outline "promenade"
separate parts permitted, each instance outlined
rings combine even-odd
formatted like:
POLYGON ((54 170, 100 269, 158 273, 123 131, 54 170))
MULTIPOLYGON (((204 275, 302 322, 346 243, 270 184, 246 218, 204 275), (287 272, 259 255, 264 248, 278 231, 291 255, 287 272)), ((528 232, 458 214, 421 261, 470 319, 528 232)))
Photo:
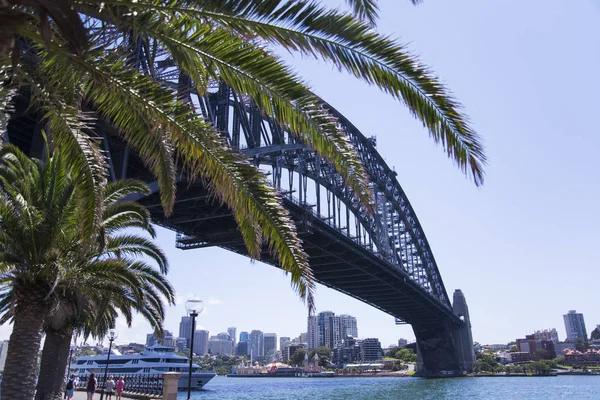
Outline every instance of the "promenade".
MULTIPOLYGON (((73 400, 87 400, 87 393, 83 391, 75 391, 73 398, 73 400)), ((95 393, 93 399, 95 400, 99 400, 100 398, 100 393, 95 393)), ((124 396, 122 396, 122 399, 132 399, 132 398, 124 396)), ((111 396, 111 400, 115 399, 115 395, 111 396)), ((105 395, 104 399, 108 398, 105 395)))

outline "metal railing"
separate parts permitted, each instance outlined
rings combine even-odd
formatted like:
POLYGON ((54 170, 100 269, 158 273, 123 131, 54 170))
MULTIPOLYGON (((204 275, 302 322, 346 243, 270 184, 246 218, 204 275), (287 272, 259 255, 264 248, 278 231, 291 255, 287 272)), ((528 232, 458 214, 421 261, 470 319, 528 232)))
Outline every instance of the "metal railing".
MULTIPOLYGON (((113 379, 116 383, 121 376, 124 377, 124 392, 149 395, 161 396, 163 392, 163 374, 149 374, 145 375, 137 374, 113 374, 113 379)), ((96 375, 97 383, 96 388, 100 391, 105 388, 103 375, 100 376, 96 375)), ((88 378, 86 374, 85 376, 79 376, 79 381, 78 388, 84 388, 88 378)))

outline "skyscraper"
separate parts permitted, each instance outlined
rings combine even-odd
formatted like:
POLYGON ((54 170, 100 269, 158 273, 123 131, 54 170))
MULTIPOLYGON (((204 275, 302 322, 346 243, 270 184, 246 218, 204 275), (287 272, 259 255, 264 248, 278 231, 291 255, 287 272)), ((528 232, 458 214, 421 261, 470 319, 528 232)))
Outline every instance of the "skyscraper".
POLYGON ((318 314, 317 318, 318 340, 318 346, 324 346, 333 349, 340 343, 342 338, 341 333, 341 328, 340 317, 335 315, 332 311, 326 311, 318 314))
POLYGON ((249 335, 249 352, 252 357, 258 357, 264 355, 264 341, 263 332, 259 330, 252 330, 249 335))
POLYGON ((317 316, 309 316, 307 321, 308 325, 307 330, 307 343, 308 349, 314 349, 318 347, 319 339, 318 333, 317 316))
POLYGON ((355 317, 347 314, 340 315, 341 331, 341 337, 344 338, 347 336, 350 336, 354 338, 358 337, 357 325, 357 321, 355 317))
POLYGON ((268 358, 272 358, 277 350, 277 334, 275 333, 264 333, 263 337, 264 347, 264 355, 270 357, 268 358))
POLYGON ((585 341, 588 338, 584 320, 583 314, 575 312, 577 310, 570 310, 567 314, 563 315, 564 320, 567 339, 567 342, 576 342, 579 338, 585 341))
POLYGON ((241 332, 240 331, 239 341, 242 342, 248 342, 249 340, 249 333, 245 331, 241 332))
POLYGON ((233 345, 235 349, 236 341, 236 334, 237 330, 236 327, 230 327, 228 328, 227 329, 228 334, 229 332, 230 337, 233 342, 233 345))
POLYGON ((190 316, 183 316, 180 323, 179 328, 179 337, 181 337, 186 338, 186 340, 188 345, 188 347, 191 342, 192 328, 192 320, 190 316))
POLYGON ((156 334, 155 333, 151 333, 146 335, 146 344, 145 342, 146 347, 149 347, 154 345, 158 343, 158 338, 156 334))
POLYGON ((206 330, 196 330, 194 337, 194 345, 193 352, 198 355, 204 355, 208 353, 208 348, 209 332, 206 330))

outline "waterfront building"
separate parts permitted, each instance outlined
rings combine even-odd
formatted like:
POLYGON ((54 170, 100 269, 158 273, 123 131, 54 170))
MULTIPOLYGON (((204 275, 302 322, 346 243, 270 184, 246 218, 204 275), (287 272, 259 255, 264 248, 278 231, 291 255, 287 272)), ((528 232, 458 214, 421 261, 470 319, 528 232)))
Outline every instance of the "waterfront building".
POLYGON ((549 340, 555 343, 559 342, 558 334, 555 328, 551 328, 553 329, 536 330, 534 333, 535 338, 540 341, 545 340, 549 340))
POLYGON ((175 347, 175 339, 173 333, 169 331, 165 330, 164 335, 164 337, 162 341, 162 345, 169 347, 175 347))
MULTIPOLYGON (((318 347, 323 346, 333 349, 343 342, 341 318, 330 311, 324 311, 315 316, 308 316, 308 322, 307 343, 310 350, 318 347)), ((349 318, 347 320, 351 330, 356 330, 356 321, 349 318)))
POLYGON ((0 371, 1 373, 4 369, 5 364, 8 350, 9 342, 8 340, 4 341, 0 341, 0 371))
POLYGON ((277 352, 277 334, 275 333, 264 333, 263 338, 263 343, 264 348, 263 353, 267 358, 267 360, 272 359, 275 355, 276 350, 277 352))
POLYGON ((227 331, 233 343, 234 349, 236 345, 236 334, 237 330, 236 327, 229 327, 228 326, 227 331))
POLYGON ((571 342, 560 342, 555 344, 555 351, 557 355, 562 355, 564 354, 566 350, 576 350, 575 343, 571 342))
POLYGON ((179 335, 177 335, 181 338, 186 338, 188 344, 191 343, 192 325, 192 318, 189 316, 183 316, 180 323, 179 328, 179 335))
POLYGON ((156 333, 147 334, 146 337, 146 347, 150 347, 156 345, 156 344, 160 344, 164 346, 174 347, 174 341, 172 332, 165 330, 163 340, 159 340, 158 334, 157 336, 156 333))
POLYGON ((567 337, 566 342, 576 342, 578 338, 586 341, 588 337, 585 325, 583 314, 575 312, 577 310, 570 310, 567 314, 563 315, 565 326, 566 333, 567 337))
POLYGON ((342 345, 333 349, 332 354, 332 362, 338 366, 342 366, 346 364, 360 362, 362 356, 361 352, 361 348, 358 344, 356 339, 348 335, 344 340, 342 345))
POLYGON ((236 355, 243 356, 247 356, 249 353, 248 341, 241 341, 237 343, 236 348, 236 355))
POLYGON ((511 362, 514 363, 518 363, 531 361, 531 356, 529 352, 511 352, 513 353, 509 353, 511 358, 511 362))
POLYGON ((264 336, 262 331, 258 330, 252 330, 249 335, 249 352, 253 359, 258 358, 256 357, 264 356, 264 336))
POLYGON ((340 314, 340 325, 341 333, 340 331, 341 338, 345 338, 347 336, 351 336, 355 338, 358 337, 357 322, 356 318, 353 316, 345 314, 340 314))
POLYGON ((403 347, 407 345, 408 344, 408 340, 403 338, 399 338, 401 339, 398 339, 398 347, 403 347))
POLYGON ((193 352, 197 355, 204 355, 208 353, 209 331, 205 330, 196 330, 194 337, 194 345, 193 352))
POLYGON ((240 331, 239 342, 248 342, 249 340, 249 333, 245 331, 241 332, 240 331))
POLYGON ((208 353, 212 355, 233 355, 233 344, 232 340, 220 338, 218 334, 217 336, 213 336, 209 338, 208 343, 208 353))
POLYGON ((517 347, 519 352, 525 352, 529 354, 531 358, 536 359, 537 357, 545 359, 554 359, 556 355, 555 343, 551 340, 538 340, 535 334, 530 335, 526 335, 525 339, 517 339, 516 341, 517 347))
POLYGON ((222 333, 217 334, 217 338, 219 339, 226 340, 232 340, 230 334, 225 332, 220 332, 222 333))
POLYGON ((377 338, 366 338, 361 341, 359 345, 361 349, 361 358, 363 362, 374 361, 383 359, 383 351, 380 343, 377 338))

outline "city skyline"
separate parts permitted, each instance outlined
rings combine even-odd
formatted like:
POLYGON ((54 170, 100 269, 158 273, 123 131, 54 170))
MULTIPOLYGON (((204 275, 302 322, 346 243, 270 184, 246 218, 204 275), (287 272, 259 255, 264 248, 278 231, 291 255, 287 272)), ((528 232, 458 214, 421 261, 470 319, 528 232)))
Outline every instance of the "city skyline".
MULTIPOLYGON (((600 312, 589 299, 600 273, 595 263, 595 248, 600 238, 597 228, 600 216, 593 211, 598 194, 596 171, 600 170, 600 140, 581 115, 594 115, 596 103, 591 94, 600 89, 600 80, 592 73, 573 74, 568 80, 557 80, 563 66, 553 61, 556 47, 569 47, 576 68, 588 69, 599 62, 596 42, 600 10, 594 2, 568 3, 554 0, 540 2, 427 2, 415 8, 407 2, 382 2, 380 32, 401 37, 448 85, 464 105, 477 130, 483 135, 490 160, 485 186, 476 190, 428 139, 421 126, 394 100, 334 69, 309 60, 284 58, 310 82, 314 91, 351 120, 366 136, 377 135, 378 151, 395 171, 423 226, 448 293, 460 287, 468 300, 474 340, 483 343, 505 343, 544 327, 555 327, 562 341, 565 337, 563 314, 572 308, 584 314, 589 327, 600 324, 600 312), (569 210, 570 218, 548 218, 557 210, 569 210), (437 26, 436 33, 422 27, 431 25, 437 26), (504 29, 505 21, 511 21, 511 30, 504 29), (561 235, 556 232, 578 232, 574 235, 561 235), (563 277, 567 265, 572 276, 563 277)), ((174 249, 175 234, 158 227, 158 241, 169 258, 171 268, 168 277, 177 291, 177 305, 167 308, 165 328, 177 334, 186 299, 197 293, 206 301, 206 309, 197 319, 197 327, 220 333, 232 324, 249 331, 256 329, 294 338, 306 329, 307 309, 289 287, 289 278, 280 270, 219 248, 184 251, 174 249)), ((399 338, 415 339, 410 326, 395 326, 393 317, 343 294, 317 284, 316 310, 343 309, 361 321, 360 337, 379 337, 383 346, 396 343, 399 338)), ((117 323, 118 343, 144 342, 150 327, 137 315, 130 330, 121 317, 117 323)), ((0 340, 9 338, 11 325, 0 326, 0 340)))

